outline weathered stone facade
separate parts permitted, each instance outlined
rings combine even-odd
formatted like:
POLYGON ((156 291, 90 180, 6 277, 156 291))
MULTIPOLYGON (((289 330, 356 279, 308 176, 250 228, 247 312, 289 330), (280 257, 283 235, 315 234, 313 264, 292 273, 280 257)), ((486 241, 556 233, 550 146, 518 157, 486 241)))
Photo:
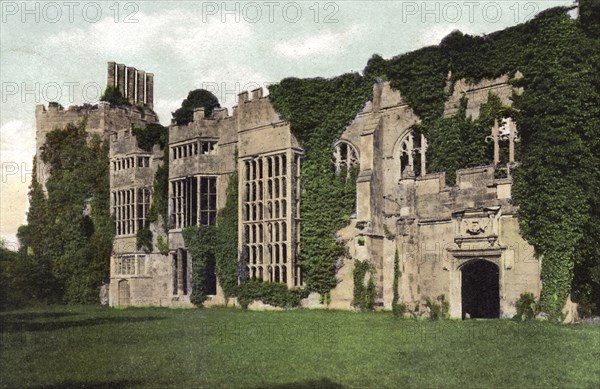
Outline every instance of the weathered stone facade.
MULTIPOLYGON (((42 146, 46 131, 88 114, 88 130, 110 136, 111 200, 117 223, 114 255, 111 261, 110 305, 190 305, 192 260, 186 251, 181 229, 189 225, 214 224, 217 210, 225 206, 225 193, 231 172, 239 171, 239 251, 251 278, 284 283, 289 287, 303 287, 301 269, 298 265, 301 173, 303 149, 291 131, 290 124, 279 116, 262 90, 240 93, 238 104, 229 115, 227 109, 218 109, 206 118, 203 109, 196 109, 192 123, 185 125, 172 124, 169 128, 169 179, 168 256, 157 251, 157 238, 167 238, 160 226, 153 224, 154 251, 148 254, 135 248, 135 234, 146 214, 154 175, 164 155, 157 147, 150 153, 140 150, 131 131, 132 126, 157 121, 156 116, 138 108, 118 108, 102 105, 94 109, 61 111, 55 106, 38 108, 38 147, 42 146)), ((356 212, 350 225, 338 232, 338 238, 346 242, 348 253, 338 274, 339 284, 332 292, 330 307, 350 309, 353 297, 353 268, 356 260, 367 260, 374 265, 378 305, 390 310, 393 296, 394 255, 397 249, 400 255, 399 300, 415 311, 426 299, 444 294, 449 302, 451 316, 497 317, 514 315, 516 301, 522 292, 540 293, 540 262, 533 254, 533 249, 520 237, 515 205, 511 202, 511 178, 496 179, 494 165, 457 171, 457 185, 446 187, 445 173, 427 174, 427 142, 425 138, 415 139, 411 128, 420 121, 399 93, 386 82, 376 82, 371 99, 345 130, 336 144, 333 158, 336 167, 359 165, 356 212), (488 307, 481 308, 482 301, 469 299, 467 293, 486 295, 488 307)), ((506 76, 472 85, 458 81, 446 105, 445 115, 455 114, 461 97, 468 97, 467 114, 476 118, 490 91, 499 96, 505 105, 510 105, 513 89, 506 76)), ((519 140, 515 125, 510 121, 490 127, 490 138, 499 148, 499 136, 509 140, 511 160, 514 164, 514 143, 519 140)), ((217 279, 207 304, 223 304, 224 298, 217 279)), ((319 307, 318 296, 310 295, 303 306, 319 307)), ((122 85, 115 81, 114 64, 109 64, 109 85, 122 85)), ((145 83, 145 94, 152 96, 151 84, 145 83)))

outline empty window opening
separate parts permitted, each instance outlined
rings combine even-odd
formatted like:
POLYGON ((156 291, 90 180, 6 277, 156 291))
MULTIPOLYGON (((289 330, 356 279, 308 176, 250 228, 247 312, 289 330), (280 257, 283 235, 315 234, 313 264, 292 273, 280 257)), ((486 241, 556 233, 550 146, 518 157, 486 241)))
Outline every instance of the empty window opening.
POLYGON ((341 174, 343 171, 348 177, 352 167, 357 166, 359 162, 358 154, 355 148, 350 144, 346 142, 342 141, 337 144, 334 149, 334 157, 335 171, 337 175, 341 174))

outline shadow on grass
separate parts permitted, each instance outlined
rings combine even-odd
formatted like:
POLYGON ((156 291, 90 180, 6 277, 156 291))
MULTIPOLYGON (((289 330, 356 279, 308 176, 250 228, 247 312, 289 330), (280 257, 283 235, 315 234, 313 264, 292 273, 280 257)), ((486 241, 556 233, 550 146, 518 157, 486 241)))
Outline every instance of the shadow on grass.
POLYGON ((344 387, 340 384, 334 382, 327 378, 322 378, 318 380, 311 380, 300 382, 294 383, 280 384, 276 384, 256 387, 253 389, 315 389, 343 389, 344 387))
POLYGON ((62 389, 81 388, 92 389, 115 388, 122 388, 139 387, 144 383, 140 381, 126 380, 115 380, 117 381, 97 382, 72 382, 70 381, 51 385, 35 386, 27 388, 29 389, 62 389))
POLYGON ((54 319, 63 317, 70 316, 78 315, 78 313, 66 312, 26 312, 22 313, 6 313, 0 315, 0 322, 13 321, 25 321, 29 320, 50 319, 54 319))
POLYGON ((35 322, 20 319, 16 319, 12 317, 1 317, 0 331, 3 333, 9 333, 43 331, 49 331, 77 327, 83 327, 107 324, 132 323, 148 321, 163 320, 165 317, 155 316, 147 316, 143 317, 100 317, 77 320, 61 321, 35 322))

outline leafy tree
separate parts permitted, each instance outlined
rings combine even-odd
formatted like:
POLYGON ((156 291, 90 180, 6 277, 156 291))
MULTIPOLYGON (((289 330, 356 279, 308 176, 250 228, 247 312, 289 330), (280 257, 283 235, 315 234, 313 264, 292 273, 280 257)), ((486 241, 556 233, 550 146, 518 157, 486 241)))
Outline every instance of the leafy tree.
POLYGON ((110 86, 110 85, 106 87, 104 93, 100 96, 100 101, 104 101, 109 103, 112 105, 131 105, 127 99, 121 93, 119 89, 115 86, 110 86))
POLYGON ((184 125, 193 121, 193 112, 195 108, 204 107, 206 117, 211 115, 213 110, 220 107, 218 99, 211 92, 204 89, 197 89, 189 92, 187 98, 182 101, 181 107, 174 112, 172 114, 177 124, 184 125))

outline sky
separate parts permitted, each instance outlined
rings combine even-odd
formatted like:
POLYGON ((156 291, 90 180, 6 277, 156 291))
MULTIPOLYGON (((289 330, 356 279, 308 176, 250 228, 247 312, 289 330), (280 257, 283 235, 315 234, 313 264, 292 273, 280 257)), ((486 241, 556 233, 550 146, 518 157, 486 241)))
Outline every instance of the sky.
POLYGON ((426 46, 438 44, 444 36, 457 29, 467 34, 482 35, 527 21, 544 9, 572 4, 572 0, 521 1, 513 0, 477 1, 423 0, 415 1, 310 1, 26 1, 0 1, 0 75, 1 91, 0 114, 0 236, 10 248, 17 248, 16 230, 26 222, 28 188, 31 180, 32 160, 35 150, 35 105, 57 101, 64 106, 97 102, 106 85, 107 62, 112 61, 154 73, 154 107, 163 125, 170 124, 171 113, 179 107, 189 91, 198 88, 211 89, 225 108, 235 106, 238 93, 274 83, 286 77, 330 77, 349 72, 360 72, 374 53, 388 58, 426 46))

